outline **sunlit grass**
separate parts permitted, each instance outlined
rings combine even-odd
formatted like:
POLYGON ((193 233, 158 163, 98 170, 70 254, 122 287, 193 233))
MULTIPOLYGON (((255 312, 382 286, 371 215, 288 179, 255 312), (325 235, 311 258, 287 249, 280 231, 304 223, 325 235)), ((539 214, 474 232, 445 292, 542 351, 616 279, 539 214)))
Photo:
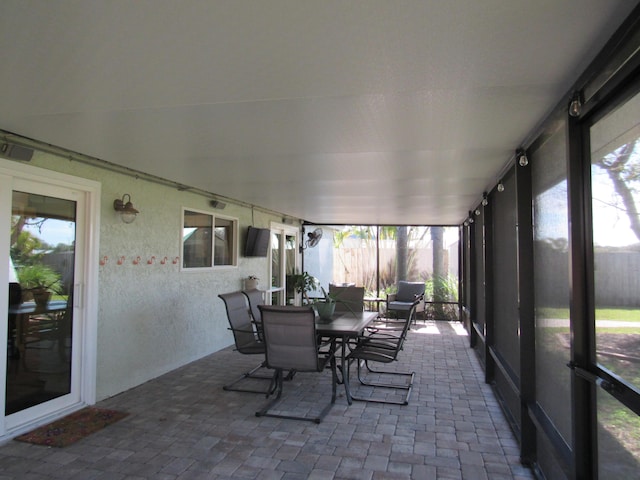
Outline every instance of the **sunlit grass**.
MULTIPOLYGON (((640 323, 640 309, 630 309, 605 308, 601 309, 596 309, 596 318, 599 320, 611 320, 631 322, 636 322, 640 323)), ((547 319, 569 319, 569 308, 540 308, 536 310, 537 317, 547 319)))

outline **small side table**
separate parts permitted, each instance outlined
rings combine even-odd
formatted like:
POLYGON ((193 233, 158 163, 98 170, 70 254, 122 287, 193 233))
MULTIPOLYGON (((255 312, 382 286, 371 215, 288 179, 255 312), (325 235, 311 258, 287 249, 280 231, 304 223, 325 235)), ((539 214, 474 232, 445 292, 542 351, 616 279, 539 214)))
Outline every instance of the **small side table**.
POLYGON ((376 311, 376 312, 380 313, 380 302, 384 302, 385 300, 384 298, 378 297, 366 297, 363 299, 364 303, 369 305, 369 309, 365 308, 366 311, 376 311), (370 307, 375 303, 376 306, 375 310, 374 310, 370 307))

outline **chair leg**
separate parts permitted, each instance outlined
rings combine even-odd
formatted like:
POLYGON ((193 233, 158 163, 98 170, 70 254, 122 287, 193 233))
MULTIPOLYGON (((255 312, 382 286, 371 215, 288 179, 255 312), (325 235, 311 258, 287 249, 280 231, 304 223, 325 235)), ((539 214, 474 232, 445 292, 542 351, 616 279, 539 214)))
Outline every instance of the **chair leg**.
POLYGON ((280 399, 282 394, 283 380, 283 374, 281 368, 275 371, 272 381, 273 387, 267 395, 268 397, 275 392, 276 394, 275 398, 271 399, 263 408, 255 413, 255 417, 266 416, 272 416, 267 413, 269 409, 273 407, 280 399))
POLYGON ((406 405, 409 403, 409 399, 412 389, 415 372, 399 372, 379 371, 371 369, 368 363, 368 361, 356 359, 357 365, 357 376, 360 383, 362 385, 370 387, 384 388, 394 390, 405 390, 406 394, 402 400, 390 400, 378 398, 360 397, 352 394, 351 396, 353 400, 377 403, 382 403, 402 405, 406 405), (361 368, 361 363, 363 363, 369 372, 382 375, 393 375, 397 376, 408 377, 408 383, 404 385, 397 385, 379 382, 367 381, 362 375, 361 368))
POLYGON ((330 365, 332 373, 332 393, 331 404, 334 404, 337 396, 337 386, 338 382, 337 367, 337 362, 334 354, 330 361, 330 365))
POLYGON ((271 384, 267 390, 261 389, 263 390, 248 388, 235 388, 234 385, 241 381, 247 379, 270 380, 274 379, 272 375, 267 376, 261 375, 255 375, 255 373, 262 368, 266 368, 266 362, 263 362, 255 367, 249 371, 243 374, 232 382, 223 386, 223 390, 228 391, 233 391, 253 393, 264 393, 268 394, 272 391, 271 384))
POLYGON ((337 372, 335 356, 330 359, 332 374, 332 393, 331 402, 325 406, 321 412, 315 417, 304 417, 289 415, 284 415, 269 413, 269 412, 280 400, 283 388, 283 379, 284 379, 282 370, 277 370, 274 376, 276 397, 271 400, 260 410, 255 413, 255 417, 263 417, 261 416, 287 419, 309 421, 317 424, 321 423, 334 404, 337 396, 337 372))

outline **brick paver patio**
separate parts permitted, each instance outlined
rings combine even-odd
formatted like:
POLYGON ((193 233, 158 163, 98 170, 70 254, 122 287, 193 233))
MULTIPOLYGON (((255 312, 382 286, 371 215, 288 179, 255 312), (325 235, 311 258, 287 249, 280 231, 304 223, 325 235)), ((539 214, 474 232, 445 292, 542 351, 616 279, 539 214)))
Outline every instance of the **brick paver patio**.
MULTIPOLYGON (((222 385, 257 363, 258 358, 239 354, 230 347, 100 403, 96 406, 122 410, 130 413, 127 418, 61 450, 11 441, 0 446, 0 480, 99 479, 103 480, 292 479, 466 479, 470 480, 533 479, 532 473, 520 464, 518 446, 489 386, 483 383, 483 373, 460 325, 446 322, 430 322, 425 325, 418 324, 411 332, 395 369, 416 371, 415 386, 408 406, 356 402, 348 407, 342 389, 335 405, 321 424, 270 418, 258 418, 253 414, 265 401, 264 395, 222 391, 222 385)), ((297 374, 293 380, 285 384, 285 408, 310 409, 329 400, 331 375, 328 371, 321 374, 297 374)))

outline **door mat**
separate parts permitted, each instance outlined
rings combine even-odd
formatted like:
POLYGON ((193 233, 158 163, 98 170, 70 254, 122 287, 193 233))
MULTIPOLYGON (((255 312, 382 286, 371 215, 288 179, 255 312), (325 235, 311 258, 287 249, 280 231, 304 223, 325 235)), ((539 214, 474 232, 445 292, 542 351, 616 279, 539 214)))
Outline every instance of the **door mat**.
POLYGON ((107 426, 120 420, 128 415, 128 413, 113 410, 91 407, 87 407, 60 419, 15 438, 15 440, 40 445, 55 447, 65 447, 107 426))

